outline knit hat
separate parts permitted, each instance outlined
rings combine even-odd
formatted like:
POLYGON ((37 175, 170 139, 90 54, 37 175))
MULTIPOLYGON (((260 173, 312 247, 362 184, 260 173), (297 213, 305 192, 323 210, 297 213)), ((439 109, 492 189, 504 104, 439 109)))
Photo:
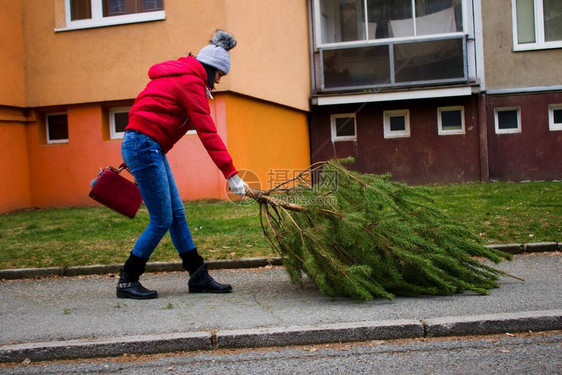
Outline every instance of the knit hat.
POLYGON ((216 32, 210 41, 210 44, 200 50, 200 51, 196 58, 200 62, 211 66, 227 74, 229 73, 230 67, 230 56, 228 51, 236 46, 236 39, 226 31, 218 30, 216 32))

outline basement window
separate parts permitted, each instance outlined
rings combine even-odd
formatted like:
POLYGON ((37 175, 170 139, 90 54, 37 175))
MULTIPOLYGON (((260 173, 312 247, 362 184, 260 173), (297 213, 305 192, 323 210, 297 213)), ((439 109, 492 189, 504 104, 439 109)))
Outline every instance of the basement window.
POLYGON ((54 113, 46 115, 46 136, 48 144, 68 143, 68 118, 66 113, 54 113))
POLYGON ((511 108, 496 108, 494 113, 495 121, 495 130, 496 134, 506 134, 521 133, 520 108, 518 107, 511 108))
POLYGON ((332 141, 352 141, 357 139, 356 134, 356 117, 354 113, 350 114, 337 114, 331 115, 331 133, 332 141))
POLYGON ((78 29, 102 27, 116 25, 161 20, 165 19, 164 4, 164 0, 65 0, 65 17, 66 23, 65 27, 55 29, 55 31, 65 31, 78 29))
POLYGON ((116 108, 111 108, 109 111, 110 135, 110 139, 122 139, 124 135, 125 128, 128 124, 128 116, 130 107, 118 107, 116 108))
POLYGON ((549 105, 549 130, 553 131, 562 130, 562 104, 552 104, 554 105, 549 105))
POLYGON ((410 131, 409 110, 395 110, 391 111, 384 111, 384 138, 399 138, 410 137, 410 131))
POLYGON ((465 134, 464 115, 464 107, 460 106, 461 107, 444 107, 438 108, 438 135, 450 135, 465 134))

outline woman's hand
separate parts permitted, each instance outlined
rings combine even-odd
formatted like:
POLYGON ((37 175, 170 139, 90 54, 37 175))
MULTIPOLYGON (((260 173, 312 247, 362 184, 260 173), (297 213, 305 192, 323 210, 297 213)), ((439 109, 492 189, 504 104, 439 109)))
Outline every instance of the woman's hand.
POLYGON ((246 188, 250 187, 236 174, 228 179, 229 187, 232 192, 233 193, 240 196, 245 196, 246 188))

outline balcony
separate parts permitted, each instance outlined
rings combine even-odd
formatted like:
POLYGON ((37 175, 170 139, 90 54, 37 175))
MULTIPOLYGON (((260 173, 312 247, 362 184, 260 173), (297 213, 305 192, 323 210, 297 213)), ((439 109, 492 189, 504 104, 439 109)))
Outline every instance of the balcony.
POLYGON ((453 0, 380 0, 313 0, 313 7, 316 11, 314 33, 315 37, 314 64, 315 77, 313 94, 319 95, 334 93, 355 93, 369 90, 398 89, 421 86, 426 87, 468 83, 470 58, 467 52, 468 35, 464 29, 466 15, 461 2, 453 0))
POLYGON ((318 56, 320 63, 320 76, 319 85, 316 89, 320 92, 349 91, 357 91, 371 89, 426 85, 436 85, 467 82, 468 80, 465 36, 461 35, 452 37, 402 41, 391 41, 373 44, 319 48, 318 56))

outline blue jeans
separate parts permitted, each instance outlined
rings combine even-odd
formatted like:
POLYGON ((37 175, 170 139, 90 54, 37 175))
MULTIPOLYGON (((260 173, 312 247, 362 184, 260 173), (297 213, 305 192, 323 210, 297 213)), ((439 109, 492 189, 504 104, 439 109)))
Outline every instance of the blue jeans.
POLYGON ((150 220, 149 224, 138 239, 132 251, 135 256, 148 259, 165 234, 169 230, 173 244, 179 253, 195 250, 195 246, 186 220, 184 206, 167 159, 160 146, 153 138, 135 131, 126 131, 122 143, 122 156, 130 171, 133 175, 139 187, 144 202, 149 213, 150 220))

